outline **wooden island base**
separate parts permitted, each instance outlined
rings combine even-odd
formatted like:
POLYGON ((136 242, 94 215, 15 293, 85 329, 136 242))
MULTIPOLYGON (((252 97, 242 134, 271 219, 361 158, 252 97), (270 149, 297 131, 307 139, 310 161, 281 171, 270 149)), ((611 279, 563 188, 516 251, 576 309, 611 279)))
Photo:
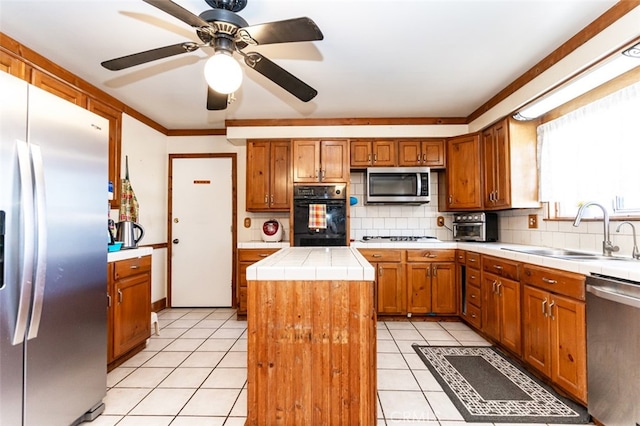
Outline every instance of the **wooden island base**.
POLYGON ((343 281, 315 280, 311 281, 249 281, 247 306, 248 338, 248 425, 376 425, 376 318, 373 302, 373 281, 343 281))

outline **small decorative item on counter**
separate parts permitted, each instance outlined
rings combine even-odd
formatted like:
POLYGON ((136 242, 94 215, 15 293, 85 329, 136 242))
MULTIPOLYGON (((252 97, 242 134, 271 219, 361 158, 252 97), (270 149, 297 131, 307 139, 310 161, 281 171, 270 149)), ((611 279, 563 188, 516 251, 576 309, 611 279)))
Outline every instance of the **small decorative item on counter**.
POLYGON ((282 226, 277 219, 271 219, 263 223, 262 230, 262 238, 264 242, 278 242, 282 241, 283 233, 282 226))
POLYGON ((122 248, 123 242, 115 242, 112 244, 108 244, 108 252, 114 252, 118 251, 122 248))

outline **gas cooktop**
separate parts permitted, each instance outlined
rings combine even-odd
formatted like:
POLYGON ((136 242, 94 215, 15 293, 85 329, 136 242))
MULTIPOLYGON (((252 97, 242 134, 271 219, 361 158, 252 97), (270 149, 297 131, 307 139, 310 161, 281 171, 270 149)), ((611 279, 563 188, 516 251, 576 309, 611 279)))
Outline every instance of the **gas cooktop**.
POLYGON ((364 236, 362 239, 363 242, 441 242, 436 237, 430 236, 364 236))

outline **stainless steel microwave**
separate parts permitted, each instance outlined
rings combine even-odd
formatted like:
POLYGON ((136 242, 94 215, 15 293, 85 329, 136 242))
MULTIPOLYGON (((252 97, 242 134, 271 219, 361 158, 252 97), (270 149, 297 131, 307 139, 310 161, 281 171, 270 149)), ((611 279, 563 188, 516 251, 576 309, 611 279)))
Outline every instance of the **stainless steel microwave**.
POLYGON ((422 204, 430 202, 430 168, 426 167, 396 167, 392 168, 384 167, 375 167, 371 168, 367 168, 366 174, 365 191, 365 204, 422 204))

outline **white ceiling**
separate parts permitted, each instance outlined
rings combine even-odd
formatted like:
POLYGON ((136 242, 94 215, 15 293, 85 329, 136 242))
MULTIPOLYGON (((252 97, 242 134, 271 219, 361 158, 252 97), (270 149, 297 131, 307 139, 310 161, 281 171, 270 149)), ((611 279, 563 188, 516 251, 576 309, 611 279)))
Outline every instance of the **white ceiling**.
MULTIPOLYGON (((101 61, 185 41, 199 41, 193 29, 181 21, 140 0, 0 0, 0 31, 15 39, 169 129, 199 129, 222 128, 226 119, 274 119, 382 117, 465 117, 611 7, 614 0, 251 0, 240 14, 250 25, 306 16, 314 20, 324 34, 323 41, 249 47, 244 51, 258 51, 316 89, 319 95, 308 103, 302 102, 259 74, 243 65, 245 78, 235 100, 226 111, 206 111, 206 85, 203 75, 204 62, 213 49, 204 49, 116 72, 100 67, 101 61)), ((202 0, 174 0, 196 15, 211 8, 202 0)))

